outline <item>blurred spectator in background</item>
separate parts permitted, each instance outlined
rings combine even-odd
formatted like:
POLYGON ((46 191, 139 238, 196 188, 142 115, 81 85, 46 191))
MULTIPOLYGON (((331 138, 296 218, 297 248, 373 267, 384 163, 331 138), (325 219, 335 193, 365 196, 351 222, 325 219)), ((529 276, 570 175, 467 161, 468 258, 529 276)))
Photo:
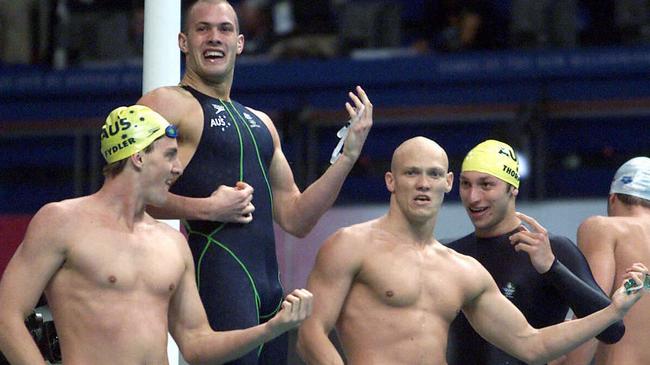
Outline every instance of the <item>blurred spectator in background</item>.
POLYGON ((54 64, 55 68, 61 68, 71 65, 84 65, 132 62, 141 64, 144 29, 144 0, 74 0, 62 1, 54 1, 55 7, 54 64))
POLYGON ((502 16, 495 9, 493 2, 485 0, 447 0, 433 1, 423 1, 422 10, 423 16, 418 30, 419 35, 412 46, 422 53, 431 50, 450 52, 466 50, 491 50, 505 47, 507 34, 505 22, 502 16))
POLYGON ((34 21, 37 3, 36 0, 0 0, 0 62, 6 64, 28 64, 32 62, 34 49, 37 41, 36 27, 34 21))
POLYGON ((347 55, 365 49, 384 49, 400 47, 402 42, 401 31, 403 7, 409 8, 418 6, 417 1, 410 5, 403 1, 374 0, 339 0, 336 7, 338 23, 338 36, 341 54, 347 55))
POLYGON ((580 2, 583 25, 579 35, 581 46, 598 46, 620 44, 620 33, 615 23, 615 19, 614 15, 616 6, 613 0, 606 1, 600 0, 581 0, 580 2))
POLYGON ((244 50, 243 54, 248 56, 264 54, 269 51, 271 44, 274 40, 275 36, 272 17, 270 0, 242 0, 239 4, 235 5, 239 18, 241 30, 245 37, 244 50))
POLYGON ((577 7, 576 0, 512 0, 510 31, 512 45, 517 48, 544 48, 548 47, 559 48, 574 48, 577 43, 577 7))
POLYGON ((273 28, 278 40, 270 50, 272 56, 278 58, 329 58, 337 55, 337 31, 336 22, 332 0, 312 0, 308 1, 300 0, 272 0, 272 6, 273 28))
POLYGON ((650 1, 646 0, 617 0, 615 3, 615 23, 620 33, 622 44, 627 45, 647 44, 650 40, 650 1))

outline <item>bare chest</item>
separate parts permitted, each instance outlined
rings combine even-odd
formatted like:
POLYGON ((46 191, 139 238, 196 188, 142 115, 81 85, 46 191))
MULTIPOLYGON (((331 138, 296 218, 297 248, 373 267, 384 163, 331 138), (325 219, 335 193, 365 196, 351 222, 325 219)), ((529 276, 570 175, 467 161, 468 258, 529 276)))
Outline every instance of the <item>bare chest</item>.
POLYGON ((173 240, 163 235, 149 232, 130 234, 106 230, 96 230, 81 237, 77 237, 77 241, 70 244, 70 248, 59 276, 74 285, 85 286, 97 289, 110 289, 122 291, 137 291, 157 295, 168 295, 175 290, 184 269, 184 263, 180 253, 173 240))
POLYGON ((407 252, 398 254, 393 253, 381 254, 376 255, 374 259, 364 264, 357 281, 360 291, 364 291, 371 297, 387 306, 393 307, 416 308, 428 311, 435 310, 444 316, 456 317, 455 316, 462 300, 462 292, 454 286, 453 274, 445 263, 428 255, 407 252))

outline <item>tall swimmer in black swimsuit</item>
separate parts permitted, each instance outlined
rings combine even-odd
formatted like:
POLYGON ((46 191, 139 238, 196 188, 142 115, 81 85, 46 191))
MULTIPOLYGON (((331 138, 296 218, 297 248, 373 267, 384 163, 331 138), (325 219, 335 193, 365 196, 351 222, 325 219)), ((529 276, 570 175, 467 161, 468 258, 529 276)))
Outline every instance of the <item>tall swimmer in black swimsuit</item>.
MULTIPOLYGON (((284 230, 296 236, 305 236, 334 202, 345 179, 358 158, 372 123, 372 104, 360 86, 348 94, 351 101, 345 105, 350 117, 354 121, 347 136, 341 156, 322 176, 302 193, 296 186, 291 169, 282 151, 279 136, 271 120, 266 114, 232 101, 230 96, 236 57, 243 50, 244 38, 240 33, 235 11, 228 2, 220 0, 205 0, 192 3, 185 13, 183 30, 179 37, 179 47, 185 55, 186 71, 179 86, 159 88, 143 96, 138 103, 150 106, 179 128, 179 153, 181 161, 186 168, 183 177, 176 182, 165 207, 149 210, 158 218, 182 218, 188 234, 197 269, 197 280, 202 299, 213 327, 220 330, 243 328, 265 321, 277 311, 283 292, 279 278, 273 230, 274 221, 284 230)), ((237 364, 286 364, 287 344, 285 336, 240 359, 237 364)))
MULTIPOLYGON (((608 306, 610 301, 597 284, 582 253, 568 238, 541 232, 531 232, 531 242, 513 242, 509 237, 521 230, 525 230, 515 210, 515 199, 519 188, 518 162, 514 150, 507 144, 492 139, 478 145, 468 153, 462 164, 460 179, 460 193, 461 199, 475 228, 475 232, 448 244, 450 248, 476 259, 488 270, 504 295, 518 307, 533 327, 540 328, 564 321, 570 307, 580 318, 608 306)), ((480 337, 461 313, 450 326, 448 356, 447 360, 450 365, 478 364, 485 365, 517 365, 525 363, 503 352, 480 337)), ((596 337, 607 344, 617 342, 624 334, 624 325, 620 320, 596 337)))

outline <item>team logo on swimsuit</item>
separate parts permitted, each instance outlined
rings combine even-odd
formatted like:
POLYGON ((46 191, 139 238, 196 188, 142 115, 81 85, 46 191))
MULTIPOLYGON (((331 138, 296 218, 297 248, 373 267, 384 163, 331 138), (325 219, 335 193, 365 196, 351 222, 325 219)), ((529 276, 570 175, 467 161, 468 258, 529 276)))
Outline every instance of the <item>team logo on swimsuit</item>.
POLYGON ((514 299, 514 296, 516 289, 513 283, 509 282, 502 288, 502 292, 504 296, 510 299, 514 299))
POLYGON ((215 114, 217 114, 217 115, 225 111, 225 107, 221 105, 216 104, 212 104, 212 105, 215 110, 215 114))
POLYGON ((225 116, 220 115, 215 118, 211 118, 210 123, 210 128, 215 127, 219 128, 223 131, 224 131, 231 126, 231 123, 227 120, 225 116))
POLYGON ((261 128, 261 127, 253 117, 249 114, 244 112, 243 115, 246 120, 251 128, 261 128))

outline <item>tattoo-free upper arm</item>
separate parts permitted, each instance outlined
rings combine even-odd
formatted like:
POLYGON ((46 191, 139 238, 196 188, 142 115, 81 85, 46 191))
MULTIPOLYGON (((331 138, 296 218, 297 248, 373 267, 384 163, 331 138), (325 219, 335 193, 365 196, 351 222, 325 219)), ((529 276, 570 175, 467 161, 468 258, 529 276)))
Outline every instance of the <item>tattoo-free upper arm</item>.
POLYGON ((361 257, 358 239, 353 239, 345 229, 334 234, 322 245, 317 256, 315 265, 308 279, 307 289, 314 294, 314 304, 312 314, 301 326, 299 331, 298 350, 302 358, 309 363, 338 363, 342 361, 335 348, 328 336, 338 319, 343 305, 355 277, 361 266, 361 257))
POLYGON ((616 267, 614 254, 615 244, 615 240, 611 235, 611 230, 605 222, 603 217, 591 217, 584 221, 580 226, 577 234, 578 242, 578 246, 583 253, 588 262, 595 279, 606 294, 610 295, 615 289, 614 284, 616 272, 616 267))
POLYGON ((526 341, 536 330, 530 326, 521 312, 506 298, 502 295, 489 273, 481 267, 473 279, 481 282, 482 288, 474 298, 461 309, 474 329, 489 342, 509 353, 520 358, 526 355, 530 348, 526 346, 526 341))
POLYGON ((67 209, 59 203, 51 203, 40 209, 30 222, 23 241, 9 263, 4 273, 0 287, 0 307, 2 311, 11 310, 15 316, 18 311, 25 317, 33 309, 47 284, 65 260, 66 249, 65 244, 70 239, 68 231, 69 227, 67 209))

